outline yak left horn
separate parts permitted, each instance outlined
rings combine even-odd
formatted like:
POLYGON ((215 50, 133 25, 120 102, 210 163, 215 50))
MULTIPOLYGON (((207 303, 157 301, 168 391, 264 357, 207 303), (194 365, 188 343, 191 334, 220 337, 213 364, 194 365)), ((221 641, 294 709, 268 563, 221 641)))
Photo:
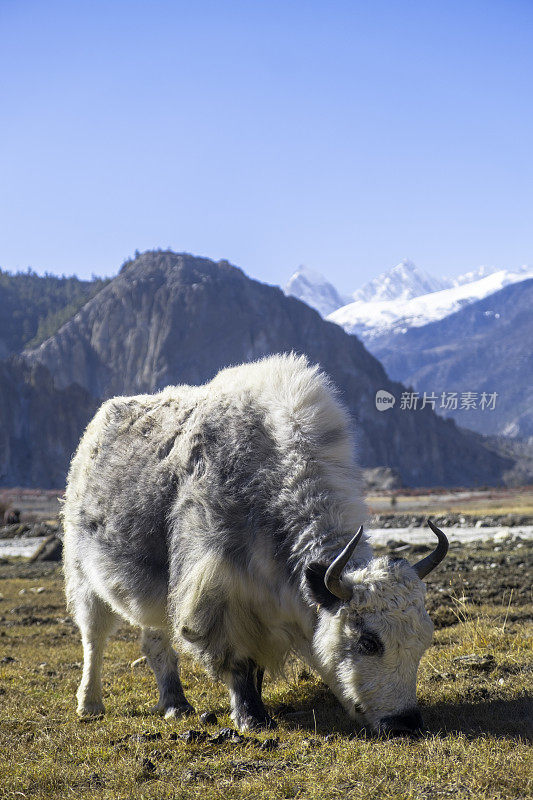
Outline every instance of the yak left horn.
POLYGON ((425 577, 442 562, 448 551, 449 543, 445 534, 438 528, 434 524, 429 518, 427 523, 431 529, 436 535, 438 539, 438 544, 434 551, 414 565, 413 568, 417 574, 422 579, 425 577))
POLYGON ((344 601, 350 600, 352 596, 352 590, 342 581, 341 574, 362 536, 363 532, 363 526, 361 526, 356 534, 331 564, 325 573, 324 582, 328 590, 337 597, 344 601))

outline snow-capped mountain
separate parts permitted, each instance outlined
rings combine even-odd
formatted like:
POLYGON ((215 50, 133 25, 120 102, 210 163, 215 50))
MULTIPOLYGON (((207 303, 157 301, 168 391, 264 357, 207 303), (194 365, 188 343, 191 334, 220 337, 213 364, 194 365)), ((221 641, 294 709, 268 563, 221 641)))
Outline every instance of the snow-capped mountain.
POLYGON ((533 278, 505 286, 500 290, 472 303, 440 320, 418 327, 412 327, 405 333, 392 333, 368 342, 369 349, 382 362, 391 378, 411 387, 422 397, 424 392, 436 395, 438 399, 434 409, 441 415, 454 418, 458 424, 484 434, 533 439, 533 405, 531 401, 531 387, 533 383, 533 354, 530 347, 533 336, 533 278), (459 398, 457 403, 446 403, 444 398, 452 392, 459 398), (486 398, 496 392, 493 405, 483 402, 483 392, 486 398), (462 392, 470 395, 471 403, 461 403, 462 392))
MULTIPOLYGON (((438 413, 455 419, 459 425, 486 434, 533 439, 533 417, 529 392, 533 366, 531 354, 531 307, 533 295, 533 267, 525 266, 511 271, 484 266, 454 278, 434 279, 409 261, 405 260, 353 293, 354 300, 328 314, 327 319, 340 325, 349 333, 358 335, 372 354, 382 362, 390 376, 418 392, 441 398, 450 393, 462 398, 462 392, 477 399, 473 406, 437 407, 438 413), (498 399, 493 408, 486 409, 481 398, 490 396, 498 399)), ((320 311, 341 299, 338 292, 321 276, 307 277, 306 281, 295 281, 295 290, 291 292, 320 311), (327 287, 328 302, 324 303, 323 287, 327 287)))
POLYGON ((291 277, 284 288, 285 294, 296 297, 315 309, 324 317, 349 302, 350 298, 341 296, 334 286, 323 277, 325 276, 301 266, 291 277))
POLYGON ((301 267, 292 275, 285 288, 285 293, 296 297, 312 307, 329 320, 340 325, 349 333, 358 335, 367 343, 386 334, 398 333, 439 320, 470 304, 486 297, 508 285, 533 277, 533 267, 524 266, 514 270, 499 269, 484 266, 455 278, 435 278, 416 266, 412 261, 405 259, 394 267, 375 278, 353 293, 353 302, 341 295, 337 290, 323 275, 301 267))
POLYGON ((354 301, 376 302, 383 301, 401 300, 405 301, 423 295, 441 290, 449 286, 449 282, 435 278, 416 266, 410 259, 403 259, 399 264, 370 281, 352 295, 354 301))
MULTIPOLYGON (((497 270, 478 278, 480 272, 468 274, 449 282, 449 287, 419 295, 404 298, 401 294, 394 299, 368 300, 359 299, 328 314, 328 319, 340 325, 349 333, 357 334, 367 342, 385 334, 403 332, 412 327, 418 327, 443 318, 469 304, 486 297, 508 285, 533 277, 533 267, 523 267, 515 271, 505 270, 497 270)), ((405 295, 409 294, 408 286, 405 295)))

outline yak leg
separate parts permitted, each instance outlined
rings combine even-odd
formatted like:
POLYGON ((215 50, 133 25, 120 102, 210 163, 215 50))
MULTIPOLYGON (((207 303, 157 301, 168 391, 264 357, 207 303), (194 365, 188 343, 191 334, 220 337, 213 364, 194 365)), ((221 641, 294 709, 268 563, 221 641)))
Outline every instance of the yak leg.
POLYGON ((82 678, 77 693, 78 706, 76 711, 81 718, 88 718, 102 715, 105 711, 102 699, 101 671, 104 649, 108 637, 117 624, 118 617, 99 597, 92 593, 84 596, 83 601, 76 604, 74 615, 81 633, 83 648, 83 669, 82 678))
POLYGON ((159 700, 153 711, 162 715, 166 718, 177 717, 187 714, 194 713, 195 709, 186 699, 179 676, 177 655, 171 646, 167 633, 163 630, 150 628, 142 628, 141 648, 155 676, 159 691, 159 700))
POLYGON ((264 669, 262 668, 257 668, 256 673, 256 685, 258 694, 261 699, 262 692, 262 688, 264 675, 264 669))
POLYGON ((268 714, 261 700, 260 691, 262 684, 263 671, 250 659, 235 665, 229 676, 229 687, 232 717, 239 729, 244 730, 277 727, 275 723, 268 714))

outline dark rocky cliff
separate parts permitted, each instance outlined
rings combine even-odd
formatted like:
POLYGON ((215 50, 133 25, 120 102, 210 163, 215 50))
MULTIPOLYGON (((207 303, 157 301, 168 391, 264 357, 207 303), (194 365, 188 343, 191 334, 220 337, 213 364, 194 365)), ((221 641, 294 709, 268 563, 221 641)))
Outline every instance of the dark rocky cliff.
MULTIPOLYGON (((487 449, 480 438, 435 415, 430 409, 414 411, 401 410, 399 401, 403 386, 388 379, 381 365, 354 336, 347 335, 341 328, 322 319, 317 312, 274 287, 249 279, 242 271, 226 263, 169 252, 148 252, 135 259, 52 337, 35 350, 24 353, 28 364, 43 364, 52 375, 57 389, 64 392, 77 383, 89 397, 107 398, 114 395, 154 391, 170 383, 200 383, 210 379, 220 368, 284 351, 304 353, 331 375, 356 421, 361 463, 368 467, 384 465, 396 469, 409 486, 498 484, 512 462, 487 449), (397 396, 395 407, 383 413, 375 409, 375 392, 382 388, 397 396)), ((64 452, 65 467, 70 453, 64 452)))
POLYGON ((99 402, 84 389, 74 384, 64 389, 55 389, 52 377, 46 367, 38 364, 28 365, 22 358, 15 357, 0 363, 0 485, 48 488, 61 488, 64 484, 70 458, 86 425, 97 409, 99 402))

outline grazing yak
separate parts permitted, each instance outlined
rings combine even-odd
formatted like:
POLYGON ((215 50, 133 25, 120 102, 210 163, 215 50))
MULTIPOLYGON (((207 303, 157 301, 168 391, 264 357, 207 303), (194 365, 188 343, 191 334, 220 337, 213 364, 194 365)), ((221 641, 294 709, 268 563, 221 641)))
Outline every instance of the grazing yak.
POLYGON ((19 509, 9 508, 4 512, 3 521, 4 525, 19 524, 20 520, 21 513, 19 509))
POLYGON ((261 700, 263 671, 279 671, 288 653, 296 653, 323 677, 349 714, 360 724, 382 733, 416 732, 423 725, 416 701, 416 677, 420 658, 431 642, 433 627, 424 606, 425 586, 421 579, 445 557, 447 537, 431 525, 439 540, 435 551, 412 567, 404 559, 374 558, 361 529, 366 515, 350 420, 327 377, 303 357, 281 355, 223 370, 205 386, 170 386, 157 394, 114 398, 105 402, 87 428, 71 464, 64 506, 64 565, 68 605, 81 632, 84 654, 83 676, 77 694, 80 717, 102 714, 101 664, 106 639, 120 618, 142 628, 142 649, 158 683, 159 703, 154 709, 169 718, 193 711, 180 682, 177 656, 170 643, 172 636, 195 655, 210 674, 228 685, 233 719, 240 730, 274 725, 261 700))

